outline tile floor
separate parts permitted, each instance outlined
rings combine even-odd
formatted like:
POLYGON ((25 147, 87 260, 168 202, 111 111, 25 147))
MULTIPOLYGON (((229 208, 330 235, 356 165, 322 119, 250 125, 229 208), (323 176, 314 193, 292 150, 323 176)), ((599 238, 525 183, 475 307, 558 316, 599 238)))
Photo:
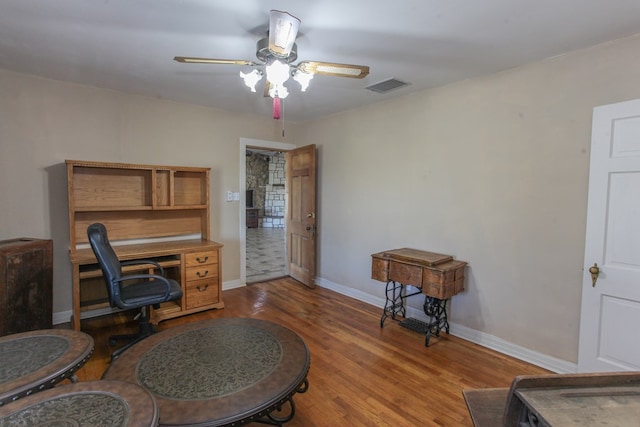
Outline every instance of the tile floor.
POLYGON ((246 228, 246 282, 249 284, 268 280, 279 277, 285 276, 285 239, 284 228, 246 228))

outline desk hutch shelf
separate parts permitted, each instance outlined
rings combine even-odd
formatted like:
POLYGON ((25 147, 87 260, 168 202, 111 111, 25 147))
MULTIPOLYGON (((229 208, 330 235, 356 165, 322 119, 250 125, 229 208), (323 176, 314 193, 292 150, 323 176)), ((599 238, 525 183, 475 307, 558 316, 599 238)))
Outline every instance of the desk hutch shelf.
MULTIPOLYGON (((209 191, 210 168, 205 168, 96 162, 67 160, 68 195, 70 232, 70 257, 73 268, 73 329, 80 330, 80 313, 109 307, 107 294, 100 269, 89 245, 86 230, 91 223, 98 222, 105 224, 114 249, 121 260, 150 259, 160 263, 167 274, 181 283, 183 294, 182 300, 162 304, 160 308, 152 311, 151 320, 155 323, 166 319, 214 308, 224 308, 221 293, 221 244, 209 240, 210 235, 209 224, 210 214, 209 191)), ((132 267, 128 269, 153 272, 153 265, 132 267)))

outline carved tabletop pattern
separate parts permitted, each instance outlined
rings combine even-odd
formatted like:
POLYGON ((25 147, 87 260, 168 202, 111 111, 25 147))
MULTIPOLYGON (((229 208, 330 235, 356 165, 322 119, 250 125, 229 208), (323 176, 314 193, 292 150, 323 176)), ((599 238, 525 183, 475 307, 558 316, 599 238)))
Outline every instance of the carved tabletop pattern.
POLYGON ((267 376, 280 364, 283 352, 282 346, 276 337, 264 330, 237 325, 215 325, 184 333, 160 343, 143 356, 137 367, 136 377, 140 383, 155 395, 171 399, 192 400, 216 398, 231 394, 250 386, 267 376))
POLYGON ((14 414, 0 420, 0 427, 11 426, 48 426, 71 427, 84 425, 97 427, 101 426, 108 427, 125 426, 129 410, 126 402, 119 397, 103 393, 85 393, 83 394, 65 396, 32 405, 26 410, 14 414))
POLYGON ((0 337, 0 407, 12 401, 49 388, 68 378, 73 378, 74 373, 90 358, 94 348, 94 342, 91 336, 83 332, 63 329, 49 329, 24 332, 0 337))
POLYGON ((61 336, 34 336, 10 341, 0 342, 0 359, 2 362, 0 365, 0 383, 8 382, 26 375, 50 364, 67 352, 70 347, 69 339, 61 336))
POLYGON ((120 381, 97 380, 61 385, 35 393, 0 406, 0 427, 28 426, 49 427, 71 427, 80 426, 103 427, 152 427, 158 425, 159 418, 158 407, 152 395, 141 386, 120 381))

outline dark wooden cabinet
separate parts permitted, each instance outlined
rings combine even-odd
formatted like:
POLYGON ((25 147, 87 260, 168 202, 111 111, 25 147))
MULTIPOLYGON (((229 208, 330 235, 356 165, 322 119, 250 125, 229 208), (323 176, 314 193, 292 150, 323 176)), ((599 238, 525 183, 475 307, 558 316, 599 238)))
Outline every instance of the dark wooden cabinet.
POLYGON ((246 211, 246 227, 249 228, 257 228, 259 225, 259 213, 258 215, 259 209, 257 208, 247 208, 246 211))
POLYGON ((26 238, 0 241, 0 336, 41 329, 50 329, 52 325, 52 279, 53 244, 52 240, 46 240, 26 238))

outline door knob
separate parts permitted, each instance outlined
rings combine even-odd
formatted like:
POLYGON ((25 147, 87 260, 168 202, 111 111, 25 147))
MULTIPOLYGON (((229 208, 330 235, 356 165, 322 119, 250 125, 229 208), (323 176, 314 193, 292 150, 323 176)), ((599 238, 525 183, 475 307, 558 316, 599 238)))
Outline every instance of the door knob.
POLYGON ((589 271, 591 275, 592 279, 592 287, 595 287, 600 271, 599 266, 598 268, 597 263, 593 263, 595 264, 589 268, 589 271))

